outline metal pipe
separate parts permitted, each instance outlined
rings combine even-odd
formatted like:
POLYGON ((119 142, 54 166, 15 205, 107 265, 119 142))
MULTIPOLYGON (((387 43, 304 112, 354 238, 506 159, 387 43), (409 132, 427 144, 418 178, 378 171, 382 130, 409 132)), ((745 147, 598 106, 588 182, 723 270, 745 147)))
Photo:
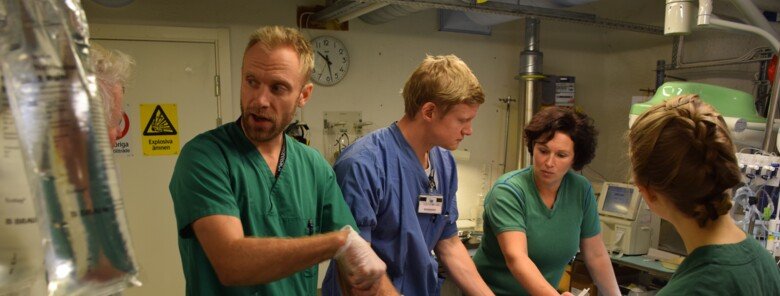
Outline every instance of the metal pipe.
POLYGON ((772 88, 772 95, 770 99, 769 108, 766 123, 765 136, 763 141, 762 150, 769 152, 769 149, 772 142, 772 138, 774 126, 774 120, 777 110, 778 97, 780 96, 780 75, 775 75, 774 82, 772 88))
POLYGON ((530 77, 525 77, 525 91, 524 100, 525 110, 524 115, 522 118, 523 122, 521 126, 520 137, 520 143, 518 151, 518 169, 526 167, 531 163, 531 156, 527 149, 527 144, 523 137, 523 131, 530 121, 533 115, 534 97, 539 79, 529 75, 530 77))
POLYGON ((526 89, 525 94, 526 98, 525 103, 524 123, 523 127, 529 123, 534 113, 533 111, 534 107, 535 99, 534 101, 536 91, 538 87, 539 78, 533 77, 531 78, 526 78, 526 89))
MULTIPOLYGON (((765 38, 772 46, 775 51, 780 51, 780 42, 776 32, 761 14, 746 13, 746 16, 750 24, 760 24, 763 26, 754 26, 718 19, 712 12, 712 0, 700 0, 697 21, 697 26, 731 29, 753 33, 765 38)), ((736 6, 743 5, 742 12, 751 10, 747 7, 752 6, 756 9, 752 3, 745 3, 740 0, 731 0, 736 6)))
POLYGON ((539 28, 539 20, 535 18, 529 18, 526 20, 525 33, 525 51, 538 52, 539 50, 538 40, 539 28))
POLYGON ((521 67, 520 76, 525 82, 525 92, 523 98, 525 109, 522 117, 518 116, 521 135, 518 138, 518 169, 525 167, 530 163, 530 157, 525 148, 526 144, 522 136, 522 132, 533 115, 534 99, 538 82, 542 77, 542 69, 543 53, 539 50, 540 46, 539 37, 540 23, 538 18, 526 18, 525 27, 525 45, 524 50, 521 54, 521 67))
POLYGON ((714 16, 710 16, 709 21, 709 25, 716 27, 724 28, 729 29, 734 29, 740 31, 748 32, 756 34, 762 37, 768 41, 776 52, 780 50, 780 41, 774 35, 769 32, 757 27, 723 20, 718 18, 714 16))
POLYGON ((374 11, 380 9, 389 5, 389 3, 372 3, 369 5, 338 17, 334 20, 338 23, 342 23, 361 16, 374 11))
POLYGON ((712 14, 712 0, 700 0, 699 2, 699 6, 697 20, 697 25, 706 25, 710 23, 710 18, 712 14))
POLYGON ((780 35, 772 26, 767 20, 763 14, 756 6, 752 1, 742 0, 730 0, 740 12, 745 16, 747 21, 752 25, 761 29, 767 32, 775 38, 773 39, 780 39, 780 35))
POLYGON ((504 166, 504 171, 506 171, 507 158, 509 153, 508 149, 509 135, 510 115, 511 107, 511 103, 517 101, 509 96, 505 97, 507 98, 499 98, 499 101, 506 104, 505 124, 504 129, 505 127, 504 149, 503 154, 503 161, 501 165, 504 166))
POLYGON ((666 67, 665 60, 657 60, 656 69, 655 90, 657 91, 661 86, 664 83, 666 75, 665 70, 666 67))
MULTIPOLYGON (((777 32, 768 25, 768 23, 761 14, 756 12, 757 10, 754 4, 741 0, 731 0, 745 15, 749 23, 758 25, 754 26, 722 20, 712 15, 712 0, 699 0, 699 14, 697 20, 698 26, 710 26, 720 28, 725 28, 754 33, 764 37, 772 46, 775 52, 780 51, 780 40, 778 40, 777 32)), ((780 75, 776 75, 772 89, 772 95, 770 99, 769 108, 767 115, 765 133, 763 141, 762 150, 766 151, 770 151, 773 136, 774 122, 777 110, 777 102, 780 95, 780 75)))
POLYGON ((508 155, 508 150, 509 132, 510 112, 511 108, 511 104, 508 102, 506 103, 507 107, 506 110, 505 129, 504 150, 504 158, 502 164, 502 165, 506 166, 508 155))
MULTIPOLYGON (((744 129, 748 130, 764 132, 766 127, 765 124, 759 123, 747 122, 744 129)), ((779 125, 778 119, 776 119, 774 124, 773 131, 774 133, 778 132, 778 123, 779 125)))
POLYGON ((770 77, 768 77, 768 73, 769 61, 761 61, 759 65, 758 79, 757 80, 758 84, 756 87, 756 100, 762 103, 759 107, 757 104, 757 108, 761 116, 766 117, 768 109, 769 101, 771 97, 771 85, 769 82, 770 77))
POLYGON ((525 75, 542 74, 543 58, 543 53, 539 49, 539 20, 535 18, 526 18, 525 27, 525 45, 524 50, 521 54, 521 74, 525 75))
POLYGON ((658 26, 601 18, 593 14, 583 13, 559 9, 554 9, 524 5, 520 5, 515 3, 506 3, 499 1, 488 1, 477 5, 474 1, 434 0, 360 0, 364 2, 382 2, 417 7, 444 9, 456 11, 475 12, 543 18, 551 20, 591 25, 617 30, 624 30, 659 35, 663 34, 663 28, 658 26))
POLYGON ((696 68, 719 66, 767 61, 771 59, 771 57, 774 53, 770 47, 759 47, 751 49, 751 50, 739 57, 733 58, 722 59, 691 62, 687 62, 683 60, 684 52, 685 36, 677 36, 674 42, 672 56, 672 63, 665 70, 674 70, 696 68))
POLYGON ((390 3, 375 1, 337 1, 328 6, 324 9, 315 13, 311 17, 312 20, 321 22, 334 20, 338 23, 344 22, 382 8, 390 4, 390 3))

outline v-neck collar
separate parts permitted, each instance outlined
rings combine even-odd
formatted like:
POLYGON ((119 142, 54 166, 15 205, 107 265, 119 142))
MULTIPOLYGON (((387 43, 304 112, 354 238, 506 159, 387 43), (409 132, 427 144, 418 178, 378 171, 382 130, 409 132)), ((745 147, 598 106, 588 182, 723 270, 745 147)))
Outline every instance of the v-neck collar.
MULTIPOLYGON (((427 181, 428 176, 425 171, 418 158, 414 150, 407 140, 406 140, 396 122, 395 122, 390 125, 390 129, 395 140, 402 149, 400 149, 400 153, 408 160, 407 163, 411 162, 416 164, 416 169, 413 169, 418 176, 419 177, 424 179, 427 181)), ((434 167, 433 162, 433 152, 435 149, 435 147, 428 151, 428 158, 429 168, 434 167)))
MULTIPOLYGON (((276 182, 284 176, 284 169, 280 173, 278 179, 272 172, 269 166, 257 148, 247 137, 244 132, 240 122, 241 118, 239 118, 234 124, 234 128, 230 129, 232 136, 237 142, 238 148, 250 161, 254 163, 262 177, 269 182, 269 189, 276 182)), ((284 143, 286 147, 287 160, 286 161, 288 166, 290 160, 291 148, 286 135, 282 135, 284 143)))
POLYGON ((561 181, 561 183, 557 190, 556 195, 552 208, 548 208, 541 196, 539 188, 538 188, 534 179, 534 169, 531 165, 531 174, 528 174, 527 182, 534 187, 534 196, 539 206, 543 208, 544 213, 548 218, 552 217, 560 206, 562 198, 561 199, 562 190, 565 186, 568 178, 568 171, 564 176, 561 181))

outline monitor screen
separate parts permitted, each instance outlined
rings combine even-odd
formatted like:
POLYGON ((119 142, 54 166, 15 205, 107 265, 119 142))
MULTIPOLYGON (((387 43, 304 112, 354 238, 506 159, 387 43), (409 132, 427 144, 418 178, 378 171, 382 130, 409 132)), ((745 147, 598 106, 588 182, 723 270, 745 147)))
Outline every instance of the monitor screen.
POLYGON ((660 219, 660 226, 658 232, 658 242, 657 249, 683 256, 688 255, 683 241, 679 234, 673 225, 665 220, 660 219))
POLYGON ((631 206, 632 198, 634 192, 634 188, 615 186, 609 186, 606 193, 604 198, 605 198, 602 209, 602 212, 607 212, 618 215, 627 215, 629 212, 629 207, 631 206))

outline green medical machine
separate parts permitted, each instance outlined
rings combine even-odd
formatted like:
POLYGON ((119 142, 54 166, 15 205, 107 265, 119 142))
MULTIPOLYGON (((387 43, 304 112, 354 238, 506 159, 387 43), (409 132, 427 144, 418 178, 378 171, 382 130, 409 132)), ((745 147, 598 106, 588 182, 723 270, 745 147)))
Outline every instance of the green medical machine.
POLYGON ((725 120, 737 145, 761 148, 765 127, 765 118, 759 116, 755 109, 753 96, 745 92, 723 87, 701 83, 687 82, 667 82, 662 85, 651 99, 645 102, 633 104, 630 109, 629 120, 630 127, 636 118, 652 106, 660 103, 669 98, 686 94, 698 94, 703 101, 711 105, 719 111, 725 120))

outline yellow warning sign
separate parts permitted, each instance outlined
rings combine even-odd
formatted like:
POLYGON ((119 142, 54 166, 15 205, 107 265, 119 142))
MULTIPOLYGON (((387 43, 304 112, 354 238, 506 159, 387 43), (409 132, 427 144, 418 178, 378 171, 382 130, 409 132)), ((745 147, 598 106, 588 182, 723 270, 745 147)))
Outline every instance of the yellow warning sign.
POLYGON ((140 104, 140 118, 142 137, 142 146, 143 154, 148 156, 163 155, 175 155, 179 153, 179 141, 177 117, 177 109, 175 104, 140 104))

